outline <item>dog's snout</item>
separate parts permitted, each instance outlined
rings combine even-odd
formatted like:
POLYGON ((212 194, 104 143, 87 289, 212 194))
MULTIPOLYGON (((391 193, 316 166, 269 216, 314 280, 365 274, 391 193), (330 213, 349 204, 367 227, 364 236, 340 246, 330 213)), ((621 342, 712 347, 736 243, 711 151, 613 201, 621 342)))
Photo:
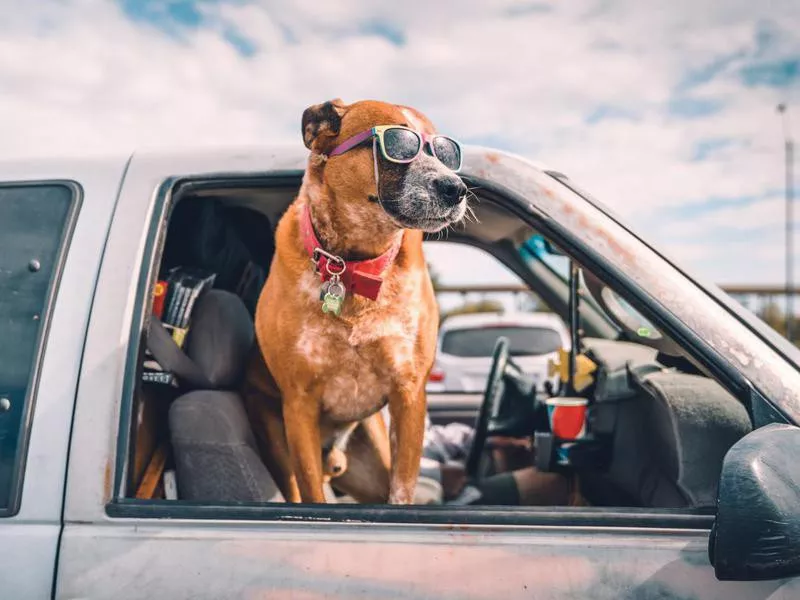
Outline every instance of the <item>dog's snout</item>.
POLYGON ((467 192, 466 186, 460 178, 453 176, 444 176, 436 179, 434 184, 436 192, 440 199, 449 206, 455 206, 467 192))

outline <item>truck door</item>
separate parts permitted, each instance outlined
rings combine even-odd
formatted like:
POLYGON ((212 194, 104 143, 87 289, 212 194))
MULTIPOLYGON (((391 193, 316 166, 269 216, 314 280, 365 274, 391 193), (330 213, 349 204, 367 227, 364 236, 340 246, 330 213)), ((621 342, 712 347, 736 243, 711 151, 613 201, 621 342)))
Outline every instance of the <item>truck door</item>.
POLYGON ((61 525, 68 447, 78 374, 92 298, 104 242, 125 165, 125 160, 102 164, 74 163, 32 163, 0 164, 0 558, 0 598, 51 598, 61 525))

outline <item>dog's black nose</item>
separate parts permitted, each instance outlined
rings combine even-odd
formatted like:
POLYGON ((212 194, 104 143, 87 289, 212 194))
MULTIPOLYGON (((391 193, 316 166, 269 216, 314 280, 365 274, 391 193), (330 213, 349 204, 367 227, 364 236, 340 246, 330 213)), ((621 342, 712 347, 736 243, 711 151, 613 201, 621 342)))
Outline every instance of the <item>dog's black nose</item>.
POLYGON ((451 206, 456 205, 467 192, 467 187, 460 178, 453 176, 446 176, 435 179, 435 189, 437 194, 446 205, 451 206))

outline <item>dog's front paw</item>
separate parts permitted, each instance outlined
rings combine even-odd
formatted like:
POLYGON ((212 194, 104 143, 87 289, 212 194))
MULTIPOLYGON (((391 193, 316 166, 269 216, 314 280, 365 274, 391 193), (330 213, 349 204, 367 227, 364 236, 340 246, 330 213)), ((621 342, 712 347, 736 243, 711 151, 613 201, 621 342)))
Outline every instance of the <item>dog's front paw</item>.
POLYGON ((402 488, 390 491, 389 499, 388 503, 394 505, 407 505, 412 504, 414 496, 414 489, 410 490, 402 488))

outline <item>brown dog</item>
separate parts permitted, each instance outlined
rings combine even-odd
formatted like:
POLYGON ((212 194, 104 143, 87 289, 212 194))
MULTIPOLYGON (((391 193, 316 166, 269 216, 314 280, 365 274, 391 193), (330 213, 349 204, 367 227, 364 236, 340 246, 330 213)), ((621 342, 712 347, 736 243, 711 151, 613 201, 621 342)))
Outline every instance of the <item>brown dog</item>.
POLYGON ((409 503, 413 500, 422 447, 426 409, 425 384, 434 359, 438 318, 437 307, 422 248, 423 231, 436 232, 462 219, 466 209, 466 187, 454 171, 460 166, 460 147, 449 138, 435 137, 432 122, 414 109, 375 101, 364 101, 345 106, 339 99, 307 108, 302 117, 303 139, 311 154, 299 195, 278 223, 275 256, 256 312, 256 333, 261 356, 254 356, 248 374, 247 405, 260 439, 267 464, 288 502, 324 502, 323 483, 325 471, 323 453, 338 439, 338 448, 346 448, 347 471, 336 479, 336 486, 362 502, 409 503), (371 127, 399 124, 418 133, 396 130, 375 134, 371 127), (389 435, 379 411, 388 401, 390 418, 389 435))

